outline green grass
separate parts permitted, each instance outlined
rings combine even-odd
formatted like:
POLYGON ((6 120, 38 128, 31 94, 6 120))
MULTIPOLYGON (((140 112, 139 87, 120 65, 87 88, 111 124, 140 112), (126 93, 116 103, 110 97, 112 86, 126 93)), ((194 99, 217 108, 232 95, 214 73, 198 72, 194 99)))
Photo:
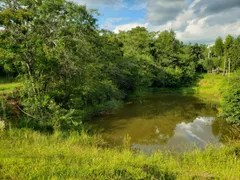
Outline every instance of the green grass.
POLYGON ((174 93, 191 94, 205 101, 209 101, 211 102, 218 103, 221 101, 222 93, 227 89, 228 85, 228 76, 224 76, 220 74, 219 75, 213 74, 200 74, 196 83, 190 86, 181 88, 157 88, 145 89, 141 89, 134 93, 131 97, 135 98, 133 97, 143 96, 150 93, 150 94, 155 93, 174 93))
MULTIPOLYGON (((173 154, 165 152, 158 152, 149 156, 138 152, 132 151, 127 148, 108 148, 101 137, 96 135, 90 136, 83 133, 78 134, 75 132, 69 134, 57 133, 52 135, 48 135, 26 129, 11 129, 7 131, 0 131, 0 179, 85 179, 180 179, 240 179, 240 142, 235 142, 220 148, 208 147, 205 151, 197 150, 183 154, 173 154)), ((221 75, 205 74, 196 86, 181 89, 181 93, 194 93, 198 97, 202 97, 219 101, 222 92, 227 87, 228 81, 227 77, 221 75)), ((13 89, 21 85, 18 83, 12 83, 4 82, 0 87, 0 94, 3 92, 11 93, 13 89)))
POLYGON ((222 92, 226 90, 228 86, 228 78, 227 76, 212 74, 204 74, 202 78, 200 80, 195 87, 193 87, 194 90, 196 94, 201 95, 205 94, 210 95, 215 98, 220 99, 221 97, 222 92))
POLYGON ((6 94, 10 93, 16 88, 20 86, 20 83, 18 83, 14 82, 16 83, 8 83, 0 84, 0 93, 2 94, 6 93, 6 94))
POLYGON ((168 153, 158 152, 150 156, 125 149, 110 149, 102 147, 103 143, 100 137, 95 136, 91 137, 83 133, 79 135, 74 133, 65 138, 60 132, 53 135, 45 135, 25 129, 20 130, 14 129, 9 131, 0 132, 0 179, 91 179, 215 179, 240 179, 240 146, 236 144, 223 147, 219 149, 210 146, 205 152, 198 150, 193 152, 180 155, 176 155, 168 153))
POLYGON ((182 93, 187 94, 192 94, 198 98, 204 101, 218 104, 221 103, 222 98, 222 94, 228 87, 228 77, 220 74, 216 75, 217 74, 204 74, 200 75, 199 79, 196 83, 196 84, 190 87, 182 88, 181 91, 182 93))
POLYGON ((10 78, 1 78, 0 76, 0 100, 2 96, 5 95, 11 94, 13 91, 15 89, 19 87, 20 87, 21 84, 15 81, 14 79, 10 78))

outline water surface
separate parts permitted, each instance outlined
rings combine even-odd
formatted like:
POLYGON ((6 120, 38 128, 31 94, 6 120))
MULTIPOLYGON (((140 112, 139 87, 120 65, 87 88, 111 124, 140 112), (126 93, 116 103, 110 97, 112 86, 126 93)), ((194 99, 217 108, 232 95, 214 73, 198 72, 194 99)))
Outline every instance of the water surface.
POLYGON ((181 152, 191 150, 195 148, 199 148, 204 149, 205 145, 213 144, 216 146, 222 146, 232 132, 230 131, 231 127, 224 120, 217 118, 217 104, 203 101, 193 96, 177 94, 163 94, 161 95, 151 95, 140 98, 128 103, 122 108, 112 115, 105 116, 94 119, 91 123, 95 126, 103 130, 102 134, 109 144, 115 146, 123 144, 127 133, 131 138, 130 144, 132 149, 137 149, 149 153, 159 150, 168 150, 181 152))

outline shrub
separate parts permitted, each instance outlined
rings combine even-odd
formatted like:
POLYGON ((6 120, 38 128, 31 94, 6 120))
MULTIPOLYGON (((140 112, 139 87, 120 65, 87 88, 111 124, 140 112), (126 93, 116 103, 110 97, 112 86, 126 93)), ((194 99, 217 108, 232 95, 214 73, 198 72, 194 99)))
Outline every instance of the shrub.
POLYGON ((238 75, 230 79, 230 85, 226 92, 224 93, 223 98, 221 114, 221 116, 231 123, 240 123, 240 78, 239 73, 238 75))

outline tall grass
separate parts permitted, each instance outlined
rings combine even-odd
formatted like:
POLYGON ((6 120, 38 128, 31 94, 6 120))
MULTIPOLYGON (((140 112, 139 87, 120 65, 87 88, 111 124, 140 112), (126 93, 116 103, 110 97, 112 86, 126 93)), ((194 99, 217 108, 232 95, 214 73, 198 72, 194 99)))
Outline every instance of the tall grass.
POLYGON ((199 95, 199 94, 206 95, 211 95, 215 98, 216 98, 220 99, 221 97, 222 92, 223 92, 227 89, 228 85, 228 76, 224 76, 220 74, 219 75, 213 74, 204 74, 201 76, 203 76, 194 88, 195 92, 199 95))
POLYGON ((101 137, 95 136, 89 136, 84 133, 73 133, 68 134, 60 133, 56 133, 52 135, 42 134, 26 129, 19 130, 13 128, 12 130, 0 132, 0 179, 240 179, 240 148, 239 144, 225 146, 219 149, 213 147, 209 147, 204 151, 197 150, 193 152, 180 155, 173 154, 165 152, 158 152, 150 156, 141 153, 128 150, 128 148, 116 149, 110 149, 105 147, 101 137))

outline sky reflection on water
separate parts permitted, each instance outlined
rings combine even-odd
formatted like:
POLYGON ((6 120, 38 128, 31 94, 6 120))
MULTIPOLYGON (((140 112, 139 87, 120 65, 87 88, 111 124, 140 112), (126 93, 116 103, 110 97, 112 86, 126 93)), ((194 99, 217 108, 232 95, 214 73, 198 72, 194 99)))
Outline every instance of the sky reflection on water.
POLYGON ((217 146, 221 146, 224 142, 225 137, 228 136, 230 126, 226 124, 226 122, 218 118, 217 115, 216 105, 204 102, 194 96, 190 96, 178 94, 166 94, 162 95, 153 95, 138 99, 131 103, 126 105, 113 115, 106 116, 94 119, 91 123, 99 128, 103 129, 102 135, 110 145, 115 146, 122 145, 124 141, 124 137, 128 134, 131 138, 131 147, 149 153, 159 150, 166 150, 182 152, 190 150, 197 147, 203 150, 206 145, 211 144, 217 146))

